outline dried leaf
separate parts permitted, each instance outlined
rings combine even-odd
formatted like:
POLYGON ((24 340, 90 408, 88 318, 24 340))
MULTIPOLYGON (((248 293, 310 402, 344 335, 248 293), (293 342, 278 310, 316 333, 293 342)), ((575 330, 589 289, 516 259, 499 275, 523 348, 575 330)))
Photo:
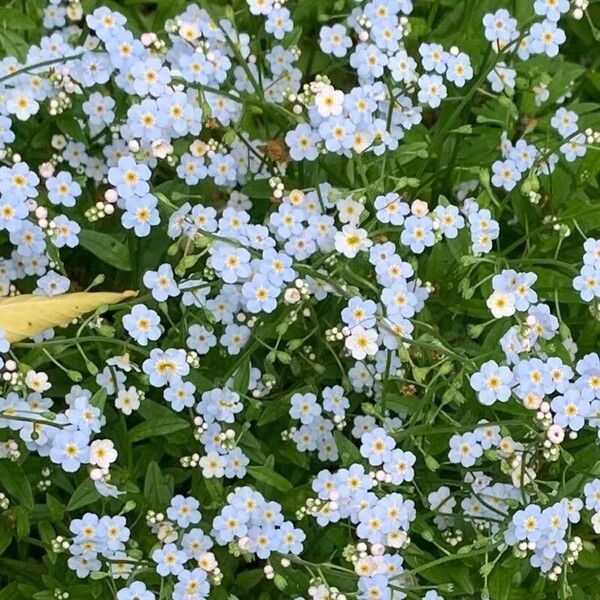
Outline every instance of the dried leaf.
POLYGON ((7 340, 12 343, 35 336, 49 328, 68 325, 72 320, 95 310, 104 305, 111 305, 134 296, 138 293, 130 290, 121 293, 107 292, 85 292, 69 293, 53 297, 34 295, 21 295, 13 297, 0 299, 0 327, 3 331, 7 340))

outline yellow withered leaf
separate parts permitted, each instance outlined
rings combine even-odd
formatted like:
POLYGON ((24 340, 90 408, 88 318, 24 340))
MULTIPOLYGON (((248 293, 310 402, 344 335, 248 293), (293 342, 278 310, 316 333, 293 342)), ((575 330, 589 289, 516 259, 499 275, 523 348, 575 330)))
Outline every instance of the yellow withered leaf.
POLYGON ((9 342, 15 342, 32 337, 52 327, 68 325, 72 320, 95 310, 104 305, 112 305, 136 295, 136 291, 125 291, 120 293, 112 292, 81 292, 69 293, 51 297, 27 294, 18 296, 0 299, 0 326, 9 342))

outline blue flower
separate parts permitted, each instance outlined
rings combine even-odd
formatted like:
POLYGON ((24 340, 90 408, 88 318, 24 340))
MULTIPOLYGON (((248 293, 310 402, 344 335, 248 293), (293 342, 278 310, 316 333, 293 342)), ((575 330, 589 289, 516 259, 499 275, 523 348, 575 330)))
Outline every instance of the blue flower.
POLYGON ((94 31, 99 38, 103 40, 107 40, 117 31, 125 25, 126 21, 125 17, 120 13, 111 11, 108 7, 101 7, 94 10, 94 12, 86 17, 86 22, 89 28, 94 31))
POLYGON ((568 13, 571 7, 569 0, 535 0, 534 5, 534 10, 537 15, 544 16, 549 20, 553 22, 558 22, 563 14, 568 13))
POLYGON ((126 518, 120 515, 114 516, 105 516, 101 517, 98 523, 98 538, 102 540, 106 544, 106 548, 111 551, 120 551, 125 549, 125 543, 130 539, 130 531, 126 525, 126 518))
POLYGON ((505 44, 518 38, 517 26, 517 22, 506 9, 500 9, 493 13, 487 13, 482 20, 485 28, 485 38, 491 42, 499 42, 505 44))
POLYGON ((358 584, 358 589, 359 593, 358 598, 360 600, 368 600, 375 598, 378 600, 391 600, 392 596, 392 592, 389 586, 388 578, 384 575, 379 574, 379 575, 359 577, 358 584))
POLYGON ((214 179, 215 185, 230 185, 236 181, 237 175, 236 164, 234 158, 229 154, 224 154, 216 152, 212 155, 210 164, 207 171, 207 174, 214 179))
POLYGON ((186 340, 186 344, 190 349, 195 351, 199 354, 205 354, 209 352, 211 348, 217 344, 215 334, 202 325, 194 324, 188 328, 188 336, 186 340))
POLYGON ((15 139, 15 135, 11 128, 12 122, 9 118, 3 115, 0 115, 0 148, 4 148, 7 145, 12 143, 15 139))
POLYGON ((541 523, 542 511, 540 507, 534 504, 530 504, 524 509, 516 512, 512 518, 512 523, 515 527, 515 534, 518 540, 526 540, 532 542, 536 542, 542 537, 541 523))
POLYGON ((560 45, 566 41, 566 36, 563 30, 559 28, 555 22, 546 18, 543 22, 533 24, 530 31, 530 40, 531 52, 534 54, 545 54, 550 57, 554 57, 558 55, 560 45))
POLYGON ((88 436, 80 431, 66 430, 61 430, 52 437, 52 443, 49 454, 51 461, 61 466, 63 470, 69 473, 76 472, 82 464, 89 462, 89 444, 88 436))
POLYGON ((161 137, 162 131, 168 124, 168 119, 167 115, 159 110, 157 102, 154 99, 146 98, 139 104, 135 104, 128 109, 126 125, 122 127, 122 131, 125 137, 129 137, 140 138, 150 143, 161 137))
POLYGON ((0 230, 6 230, 10 233, 16 233, 23 227, 23 222, 27 217, 29 213, 27 206, 26 200, 15 195, 5 194, 0 194, 0 230))
POLYGON ((383 223, 389 223, 393 225, 399 226, 403 225, 406 215, 410 214, 410 208, 406 202, 402 201, 399 195, 393 192, 384 195, 380 195, 375 198, 374 206, 377 211, 376 216, 379 221, 383 223))
POLYGON ((133 88, 136 94, 140 96, 145 96, 149 94, 156 97, 162 95, 166 90, 166 86, 171 82, 171 75, 168 67, 164 66, 159 58, 147 57, 142 60, 135 61, 131 67, 130 72, 133 79, 133 88))
POLYGON ((350 57, 350 64, 356 71, 360 81, 363 83, 371 82, 375 79, 383 76, 383 70, 387 63, 387 57, 376 45, 362 43, 356 46, 355 50, 350 57))
POLYGON ((383 468, 384 471, 391 476, 391 483, 394 485, 399 485, 406 481, 411 482, 414 478, 414 471, 413 466, 416 461, 416 456, 411 452, 406 452, 399 449, 395 449, 390 452, 388 458, 384 461, 383 468))
POLYGON ((470 59, 468 55, 462 52, 455 55, 447 55, 447 70, 446 75, 447 79, 461 89, 473 76, 473 69, 470 63, 470 59))
POLYGON ((578 128, 577 124, 579 116, 575 112, 567 110, 565 107, 560 107, 551 119, 550 123, 553 128, 557 130, 559 134, 565 139, 577 132, 578 128))
POLYGON ((388 58, 387 66, 390 71, 390 75, 395 82, 400 82, 408 84, 417 79, 416 75, 417 63, 405 50, 401 49, 392 56, 388 58))
POLYGON ((113 122, 115 115, 112 109, 115 107, 115 100, 109 96, 103 96, 98 92, 94 92, 89 96, 88 100, 83 103, 82 108, 84 112, 89 118, 90 125, 99 126, 103 126, 108 125, 113 122))
POLYGON ((248 278, 251 272, 250 265, 251 254, 244 248, 239 248, 225 243, 219 242, 212 245, 211 250, 210 264, 224 282, 232 284, 241 279, 248 278))
POLYGON ((271 284, 266 277, 260 274, 256 274, 250 281, 243 284, 242 289, 242 294, 245 299, 245 305, 247 310, 252 313, 264 312, 269 313, 273 312, 277 306, 277 301, 276 299, 280 292, 279 288, 271 284))
POLYGON ((442 76, 436 75, 428 75, 426 74, 419 77, 418 82, 419 89, 418 96, 419 102, 426 104, 432 108, 437 108, 441 102, 447 95, 447 89, 443 82, 442 76))
POLYGON ((581 269, 579 275, 574 278, 573 284, 574 289, 578 291, 582 300, 589 302, 595 298, 600 297, 600 268, 588 265, 584 265, 581 269))
POLYGON ((36 224, 26 221, 21 221, 21 228, 10 231, 9 238, 12 244, 16 246, 19 254, 24 257, 43 254, 46 246, 45 241, 45 235, 43 230, 36 224))
POLYGON ((155 595, 147 589, 144 583, 137 581, 118 591, 116 596, 117 600, 155 600, 155 595))
POLYGON ((248 515, 233 506, 225 506, 218 515, 214 518, 212 526, 213 528, 213 534, 220 543, 227 543, 231 541, 235 538, 241 538, 247 535, 247 531, 248 515))
POLYGON ((291 522, 286 521, 281 526, 278 532, 280 541, 278 552, 285 554, 291 554, 297 556, 299 556, 303 550, 303 546, 302 542, 307 538, 305 534, 300 528, 295 528, 291 522))
POLYGON ((335 415, 344 415, 346 410, 348 409, 350 405, 349 400, 345 397, 343 388, 339 384, 331 387, 328 386, 322 389, 323 409, 335 415))
POLYGON ((588 510, 600 511, 600 479, 593 479, 587 483, 584 487, 585 505, 588 510))
POLYGON ((341 315, 342 319, 349 327, 353 327, 356 325, 360 325, 365 328, 369 329, 375 326, 376 320, 375 316, 377 309, 377 305, 371 300, 364 300, 359 297, 354 297, 349 300, 347 305, 342 311, 341 315))
POLYGON ((201 513, 198 509, 200 505, 198 500, 193 497, 185 497, 181 495, 177 495, 172 498, 170 505, 167 509, 167 515, 170 520, 176 522, 179 527, 186 528, 191 524, 194 524, 199 522, 201 518, 201 513))
POLYGON ((263 251, 262 259, 257 264, 257 269, 259 273, 265 276, 272 285, 278 288, 282 286, 285 282, 292 282, 297 276, 297 272, 292 268, 293 260, 284 252, 279 252, 272 248, 268 248, 263 251))
POLYGON ((64 215, 59 215, 52 220, 51 225, 53 232, 52 243, 58 248, 66 246, 72 248, 76 247, 79 243, 78 235, 82 229, 77 222, 69 219, 64 215))
POLYGON ((138 164, 131 156, 125 156, 119 159, 117 167, 110 167, 108 174, 108 179, 111 184, 114 185, 120 197, 127 199, 136 196, 140 197, 145 196, 149 193, 149 186, 148 181, 151 176, 151 170, 144 164, 138 164))
POLYGON ((317 397, 312 393, 307 393, 303 394, 299 393, 294 393, 290 399, 290 405, 289 414, 294 419, 298 419, 305 425, 311 424, 320 415, 322 410, 317 401, 317 397))
POLYGON ((433 44, 422 43, 419 48, 419 53, 421 56, 421 61, 423 68, 427 71, 435 71, 437 74, 442 75, 447 71, 447 62, 450 57, 444 50, 440 44, 432 43, 433 44))
POLYGON ((195 402, 194 394, 196 389, 193 383, 184 381, 176 378, 172 378, 169 383, 169 386, 164 390, 163 394, 164 398, 175 412, 180 412, 185 408, 194 406, 195 402))
POLYGON ((495 187, 502 188, 507 191, 511 191, 521 179, 521 172, 517 167, 514 161, 510 159, 502 161, 498 160, 493 163, 492 168, 493 174, 491 179, 492 183, 495 187))
POLYGON ((507 87, 509 91, 515 88, 516 75, 516 71, 508 67, 500 61, 488 74, 487 78, 490 83, 492 90, 497 93, 503 92, 507 87))
POLYGON ((404 225, 404 229, 401 234, 400 240, 403 245, 408 246, 414 253, 419 254, 423 252, 426 247, 434 246, 435 238, 433 231, 433 225, 432 220, 428 217, 409 216, 405 221, 404 225))
POLYGON ((587 145, 585 133, 580 133, 570 139, 564 144, 560 146, 560 150, 563 154, 567 162, 574 162, 576 159, 585 155, 587 151, 587 145))
POLYGON ((283 6, 279 8, 273 8, 269 11, 267 19, 265 22, 265 31, 272 34, 278 40, 284 39, 285 33, 292 31, 293 27, 293 23, 291 19, 291 14, 289 10, 283 6))
POLYGON ((381 427, 377 427, 372 430, 363 434, 361 438, 360 454, 367 459, 372 466, 377 466, 382 464, 391 458, 391 453, 395 446, 395 442, 393 438, 387 434, 385 430, 381 427))
POLYGON ((296 161, 304 159, 312 161, 318 157, 319 153, 317 146, 319 140, 319 136, 309 125, 304 123, 297 126, 286 134, 285 141, 289 149, 291 158, 296 161))
POLYGON ((239 447, 236 447, 227 454, 227 463, 225 466, 225 478, 235 478, 242 479, 247 473, 247 465, 249 464, 249 460, 239 447))
POLYGON ((181 157, 180 161, 176 169, 177 175, 189 185, 195 185, 200 181, 204 179, 208 176, 208 170, 202 158, 195 157, 188 153, 184 153, 181 157))
POLYGON ((210 585, 208 581, 206 571, 200 568, 197 568, 191 571, 185 570, 178 574, 178 581, 175 585, 173 592, 173 600, 204 600, 208 597, 210 590, 210 585))
POLYGON ((168 543, 162 548, 156 549, 152 554, 152 559, 156 564, 156 571, 160 576, 165 577, 170 574, 173 575, 177 575, 184 570, 184 564, 187 560, 186 554, 178 549, 176 545, 172 543, 168 543))
POLYGON ((25 162, 18 162, 9 168, 4 166, 0 167, 0 194, 13 196, 23 200, 38 197, 38 192, 36 187, 39 183, 39 178, 29 167, 25 162))
POLYGON ((505 402, 510 398, 511 392, 511 385, 513 381, 513 376, 511 370, 505 366, 499 366, 495 361, 491 360, 482 364, 479 372, 472 375, 470 379, 470 385, 477 393, 479 401, 483 404, 489 406, 495 403, 496 401, 505 402))
POLYGON ((570 388, 562 396, 558 396, 553 399, 550 404, 551 408, 554 413, 553 422, 562 427, 568 427, 574 431, 579 431, 585 425, 585 419, 590 416, 591 410, 589 398, 589 394, 585 394, 580 390, 570 388))
POLYGON ((177 380, 189 373, 189 365, 186 360, 186 354, 184 350, 172 348, 168 348, 166 351, 155 347, 150 353, 150 357, 143 362, 142 369, 149 377, 150 384, 154 387, 161 387, 170 384, 173 380, 177 380))
POLYGON ((33 293, 39 295, 56 296, 64 293, 70 288, 70 281, 67 277, 60 275, 54 271, 51 270, 37 280, 37 287, 33 293))
POLYGON ((146 194, 142 197, 135 196, 129 197, 125 200, 125 211, 121 217, 121 221, 125 229, 133 229, 136 236, 141 237, 145 237, 150 233, 151 227, 160 223, 160 217, 157 208, 157 198, 151 194, 146 194))
POLYGON ((350 119, 340 116, 331 117, 321 123, 318 130, 321 137, 324 141, 326 149, 332 152, 343 154, 345 149, 352 147, 353 140, 352 135, 355 131, 355 126, 350 119))
POLYGON ((164 302, 170 297, 175 297, 179 295, 180 291, 175 280, 171 264, 165 263, 160 265, 157 271, 146 271, 143 277, 144 284, 151 292, 154 299, 160 302, 164 302))
POLYGON ((455 239, 458 234, 458 230, 463 228, 465 224, 464 218, 459 213, 458 208, 452 205, 444 206, 439 205, 434 209, 434 213, 437 219, 439 225, 439 229, 446 238, 451 239, 455 239))
POLYGON ((470 432, 462 434, 456 434, 452 436, 449 442, 450 450, 448 456, 450 461, 456 464, 460 464, 464 467, 470 467, 474 465, 477 459, 483 455, 483 449, 476 435, 470 432))
POLYGON ((146 346, 150 340, 155 341, 161 337, 160 320, 158 313, 142 304, 136 304, 131 309, 129 313, 123 316, 123 325, 131 337, 140 345, 146 346))
POLYGON ((347 34, 346 28, 340 24, 335 24, 332 26, 323 26, 320 31, 319 38, 319 44, 322 51, 327 54, 331 54, 336 57, 340 58, 346 55, 348 49, 352 47, 352 42, 350 38, 347 34))

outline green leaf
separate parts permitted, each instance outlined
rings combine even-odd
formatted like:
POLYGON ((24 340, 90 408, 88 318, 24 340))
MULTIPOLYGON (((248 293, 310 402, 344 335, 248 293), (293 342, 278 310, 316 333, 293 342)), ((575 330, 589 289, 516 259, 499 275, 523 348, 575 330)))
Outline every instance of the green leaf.
POLYGON ((264 579, 264 573, 262 569, 254 569, 246 571, 239 574, 236 579, 235 584, 236 589, 243 590, 249 590, 253 588, 264 579))
POLYGON ((12 541, 12 535, 7 529, 3 527, 4 528, 0 528, 0 555, 2 555, 7 548, 8 548, 12 541))
POLYGON ((17 464, 6 459, 0 460, 0 481, 7 492, 17 500, 22 507, 32 509, 34 502, 32 488, 22 468, 17 464))
POLYGON ((144 496, 150 506, 155 507, 163 506, 168 504, 173 494, 174 488, 174 481, 172 475, 164 475, 156 462, 153 461, 149 463, 146 473, 144 485, 144 496))
POLYGON ((185 429, 189 427, 189 423, 185 420, 179 417, 173 416, 163 418, 159 421, 147 421, 132 428, 129 433, 129 438, 131 442, 137 442, 152 437, 163 436, 185 429))
POLYGON ((18 506, 15 510, 17 539, 21 540, 27 538, 30 533, 30 522, 27 510, 22 506, 18 506))
POLYGON ((64 505, 60 502, 50 494, 46 492, 46 504, 50 513, 53 522, 58 523, 63 519, 64 515, 64 505))
POLYGON ((360 450, 340 431, 336 430, 334 433, 334 437, 340 458, 342 465, 347 466, 353 463, 359 462, 361 459, 360 450))
POLYGON ((242 364, 235 374, 233 384, 233 390, 241 394, 246 394, 248 390, 248 386, 250 373, 250 368, 249 357, 242 364))
POLYGON ((285 478, 266 466, 250 466, 248 469, 248 473, 258 481, 262 482, 272 487, 281 492, 286 493, 293 489, 293 485, 285 478))
POLYGON ((253 199, 270 199, 272 195, 272 190, 269 185, 267 180, 263 179, 260 179, 249 182, 242 187, 242 192, 248 196, 253 199))
POLYGON ((16 30, 30 30, 36 28, 36 23, 21 11, 4 7, 0 7, 0 21, 2 28, 6 28, 16 30))
POLYGON ((95 487, 93 482, 89 479, 86 479, 74 492, 66 508, 67 511, 73 511, 93 503, 101 498, 95 487))
POLYGON ((90 400, 90 404, 95 407, 100 409, 103 414, 106 402, 107 396, 107 392, 105 388, 100 388, 92 397, 90 400))
POLYGON ((9 584, 0 591, 0 600, 20 600, 22 597, 18 590, 17 584, 13 582, 9 584))
POLYGON ((84 143, 87 143, 86 135, 81 126, 75 117, 64 114, 56 116, 56 123, 61 132, 72 138, 76 141, 84 143))
POLYGON ((17 34, 4 28, 0 28, 0 45, 5 51, 7 55, 16 57, 20 62, 24 62, 26 58, 28 49, 28 45, 23 38, 22 35, 17 34))
POLYGON ((41 592, 36 592, 33 596, 33 600, 54 600, 56 597, 54 592, 52 591, 39 591, 41 592))
POLYGON ((124 244, 118 241, 111 235, 91 230, 83 229, 79 235, 80 245, 103 261, 118 269, 131 272, 132 268, 131 258, 128 248, 124 244))

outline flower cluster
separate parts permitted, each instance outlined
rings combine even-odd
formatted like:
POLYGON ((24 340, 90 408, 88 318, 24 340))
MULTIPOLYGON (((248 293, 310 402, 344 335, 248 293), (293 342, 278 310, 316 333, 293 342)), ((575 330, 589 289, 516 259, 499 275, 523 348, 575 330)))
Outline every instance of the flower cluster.
MULTIPOLYGON (((561 579, 561 597, 592 595, 597 581, 568 582, 581 556, 596 568, 594 532, 600 533, 600 482, 595 465, 600 429, 600 358, 594 345, 600 332, 600 243, 595 236, 600 110, 587 98, 598 77, 584 78, 594 54, 572 55, 576 40, 598 37, 588 0, 532 0, 510 13, 500 2, 425 3, 418 0, 337 0, 333 3, 250 0, 186 3, 179 15, 164 1, 143 11, 127 2, 119 10, 74 0, 52 0, 14 21, 19 29, 45 28, 0 60, 0 458, 2 552, 33 553, 5 593, 12 598, 115 597, 119 600, 196 600, 239 595, 318 600, 396 600, 404 597, 443 600, 443 594, 490 597, 491 586, 515 592, 499 572, 523 573, 532 566, 544 585, 561 579), (96 289, 135 290, 88 306, 96 289), (581 251, 570 233, 583 236, 583 267, 574 268, 581 251), (42 565, 34 554, 40 545, 51 555, 42 565)), ((0 15, 10 31, 13 4, 0 15)))

